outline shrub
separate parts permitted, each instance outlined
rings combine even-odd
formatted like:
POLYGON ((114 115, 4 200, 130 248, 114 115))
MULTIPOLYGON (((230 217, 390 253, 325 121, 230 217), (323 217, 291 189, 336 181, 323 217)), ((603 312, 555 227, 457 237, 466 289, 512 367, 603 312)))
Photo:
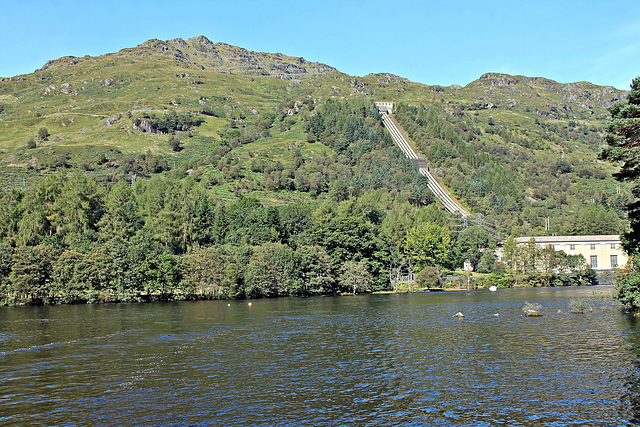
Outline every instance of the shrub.
POLYGON ((179 138, 175 135, 171 135, 168 140, 169 145, 175 153, 182 150, 181 142, 179 138))
POLYGON ((40 142, 41 142, 47 139, 50 134, 49 133, 47 128, 43 127, 41 127, 38 131, 38 137, 40 142))
POLYGON ((426 267, 418 273, 416 278, 416 282, 420 287, 427 288, 442 288, 442 281, 440 275, 438 271, 435 267, 426 267))
POLYGON ((591 305, 587 299, 583 298, 579 298, 577 299, 572 299, 569 303, 570 310, 573 314, 574 313, 582 314, 587 311, 593 311, 593 309, 591 305))

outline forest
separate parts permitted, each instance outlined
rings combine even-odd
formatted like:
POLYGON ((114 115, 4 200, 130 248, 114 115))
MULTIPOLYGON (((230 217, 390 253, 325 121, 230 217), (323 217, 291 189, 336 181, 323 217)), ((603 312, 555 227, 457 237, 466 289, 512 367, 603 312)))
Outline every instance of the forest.
MULTIPOLYGON (((247 162, 235 157, 233 150, 270 133, 269 129, 291 121, 289 115, 278 113, 250 122, 231 124, 196 162, 174 169, 160 156, 149 154, 127 164, 107 179, 73 167, 56 168, 29 188, 3 190, 0 195, 0 298, 3 304, 38 304, 119 302, 196 299, 224 299, 322 295, 397 290, 403 278, 416 277, 419 286, 442 286, 442 278, 469 261, 477 272, 489 273, 484 283, 507 287, 532 280, 542 285, 569 285, 587 282, 594 276, 582 259, 571 259, 551 251, 505 245, 504 262, 497 262, 495 255, 496 238, 492 231, 475 225, 461 230, 447 213, 438 207, 414 165, 402 157, 381 125, 377 110, 371 102, 363 101, 329 101, 313 110, 305 122, 308 144, 322 144, 331 150, 323 155, 304 156, 294 146, 290 164, 266 156, 247 162), (247 194, 229 202, 211 190, 215 184, 233 179, 266 191, 296 191, 312 195, 307 201, 275 204, 264 203, 247 194), (532 268, 531 259, 544 261, 546 269, 532 268), (156 166, 143 166, 151 158, 156 166), (129 179, 132 173, 139 174, 138 179, 129 179)), ((498 165, 487 155, 477 155, 455 136, 455 127, 430 139, 452 146, 457 155, 480 170, 498 165)), ((611 226, 610 211, 595 203, 580 211, 575 227, 611 226)), ((510 198, 511 209, 521 209, 507 182, 501 186, 499 174, 483 174, 485 182, 510 198)), ((431 132, 432 123, 441 119, 430 117, 425 132, 431 132)), ((412 117, 410 106, 399 117, 412 117)))

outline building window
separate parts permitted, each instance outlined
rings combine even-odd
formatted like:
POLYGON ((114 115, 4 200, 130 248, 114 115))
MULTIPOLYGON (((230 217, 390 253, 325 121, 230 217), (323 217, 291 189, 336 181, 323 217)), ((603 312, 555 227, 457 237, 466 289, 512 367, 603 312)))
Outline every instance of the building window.
POLYGON ((616 249, 617 246, 616 243, 612 243, 610 247, 612 249, 616 249))
POLYGON ((591 250, 595 250, 596 248, 596 244, 591 244, 590 247, 591 250))
POLYGON ((570 250, 574 250, 576 249, 576 245, 574 244, 570 244, 570 250))
POLYGON ((598 267, 597 259, 597 255, 591 255, 590 258, 590 267, 594 269, 598 267))
POLYGON ((618 260, 617 255, 610 255, 611 268, 617 268, 618 266, 618 260))

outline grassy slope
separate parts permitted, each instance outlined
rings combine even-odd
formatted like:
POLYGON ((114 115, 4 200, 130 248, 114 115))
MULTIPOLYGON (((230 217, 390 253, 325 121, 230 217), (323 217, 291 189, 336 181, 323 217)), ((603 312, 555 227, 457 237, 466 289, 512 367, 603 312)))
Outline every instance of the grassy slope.
MULTIPOLYGON (((6 108, 0 115, 0 178, 5 186, 13 186, 37 174, 24 168, 34 162, 43 161, 68 152, 77 165, 95 152, 118 150, 124 153, 156 152, 177 163, 190 162, 211 150, 200 138, 185 138, 184 151, 173 153, 166 142, 168 136, 132 131, 132 118, 150 112, 161 113, 170 109, 196 111, 206 106, 225 112, 225 118, 208 117, 196 132, 198 136, 218 139, 232 117, 246 121, 275 110, 286 100, 301 100, 310 96, 320 103, 329 98, 369 97, 373 100, 392 100, 439 109, 476 129, 478 147, 508 146, 525 151, 537 164, 544 165, 564 156, 573 165, 588 164, 607 175, 602 181, 572 177, 576 189, 594 191, 592 186, 612 191, 616 183, 610 178, 613 166, 596 164, 597 143, 610 103, 624 96, 623 92, 584 83, 564 85, 545 79, 489 74, 463 88, 427 86, 386 74, 352 77, 326 67, 283 55, 257 53, 224 44, 209 44, 200 38, 164 43, 152 40, 138 47, 98 57, 62 58, 31 74, 0 82, 0 104, 6 108), (52 135, 35 149, 27 151, 26 142, 45 126, 52 135), (281 71, 287 67, 304 67, 306 72, 288 74, 281 71), (522 147, 516 142, 523 139, 536 142, 535 148, 522 147), (568 132, 577 127, 582 134, 570 137, 568 132), (105 125, 106 119, 116 120, 112 125, 105 125)), ((296 116, 290 129, 283 131, 274 126, 271 136, 234 149, 231 155, 243 157, 267 157, 287 163, 293 154, 289 146, 297 146, 305 156, 328 152, 327 146, 305 143, 304 116, 296 116)), ((307 194, 259 194, 265 200, 306 200, 307 194)), ((233 198, 233 190, 226 184, 215 190, 224 198, 233 198)), ((219 174, 214 164, 202 167, 204 174, 219 174)), ((526 177, 526 163, 518 173, 526 177)), ((525 194, 532 195, 535 189, 525 188, 525 194)), ((417 141, 419 146, 430 141, 417 141)))

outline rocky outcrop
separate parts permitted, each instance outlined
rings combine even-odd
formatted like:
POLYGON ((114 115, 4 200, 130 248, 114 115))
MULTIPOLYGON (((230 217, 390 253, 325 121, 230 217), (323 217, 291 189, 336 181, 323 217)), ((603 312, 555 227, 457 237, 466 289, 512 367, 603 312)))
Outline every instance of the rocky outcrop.
POLYGON ((410 80, 390 73, 371 73, 364 77, 371 77, 376 79, 378 83, 387 85, 391 83, 410 84, 411 82, 410 80))
POLYGON ((484 96, 476 99, 483 101, 490 99, 495 103, 507 107, 518 105, 529 105, 541 115, 547 117, 565 118, 581 110, 581 114, 594 115, 598 118, 605 120, 608 116, 607 108, 617 102, 625 99, 627 93, 610 86, 599 86, 588 82, 560 83, 550 79, 538 77, 515 76, 499 73, 486 73, 476 81, 469 84, 466 88, 475 87, 483 91, 484 96))
POLYGON ((157 129, 152 128, 150 123, 148 120, 142 119, 134 121, 133 128, 134 130, 143 132, 152 133, 158 133, 157 129))
POLYGON ((273 76, 289 80, 303 76, 312 76, 338 70, 325 64, 311 62, 299 57, 292 57, 277 53, 254 52, 243 48, 223 43, 214 43, 202 35, 185 40, 177 38, 166 41, 151 39, 134 48, 122 50, 115 55, 120 57, 125 56, 144 57, 158 55, 168 56, 180 63, 185 67, 194 67, 200 69, 213 69, 225 72, 253 75, 273 76))

